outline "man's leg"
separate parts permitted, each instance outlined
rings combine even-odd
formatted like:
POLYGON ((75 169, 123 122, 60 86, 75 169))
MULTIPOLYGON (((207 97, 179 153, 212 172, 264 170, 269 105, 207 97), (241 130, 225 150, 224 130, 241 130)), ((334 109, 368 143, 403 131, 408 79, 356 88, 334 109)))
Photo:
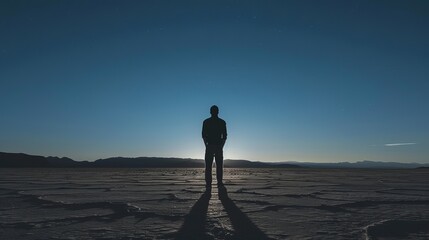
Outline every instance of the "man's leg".
POLYGON ((216 166, 216 172, 217 184, 219 185, 223 185, 223 151, 222 146, 216 146, 215 156, 216 166))
POLYGON ((206 146, 205 159, 205 175, 206 187, 211 187, 212 179, 212 169, 214 153, 213 151, 213 147, 209 145, 210 146, 206 146))

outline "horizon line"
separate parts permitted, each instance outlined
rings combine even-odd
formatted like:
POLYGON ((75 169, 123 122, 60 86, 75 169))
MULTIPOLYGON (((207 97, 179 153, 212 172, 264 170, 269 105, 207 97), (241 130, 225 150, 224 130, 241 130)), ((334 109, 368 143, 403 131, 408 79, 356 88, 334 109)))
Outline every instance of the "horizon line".
MULTIPOLYGON (((370 160, 366 159, 362 160, 352 161, 325 162, 303 161, 286 160, 282 161, 263 161, 259 160, 239 159, 234 159, 228 158, 223 161, 229 160, 236 161, 248 161, 252 162, 271 163, 277 164, 286 163, 317 164, 333 164, 350 163, 350 164, 366 162, 383 163, 389 163, 410 164, 419 164, 428 165, 429 162, 398 162, 392 161, 370 160)), ((46 156, 42 155, 32 154, 21 152, 6 152, 0 151, 0 153, 13 154, 21 154, 33 156, 39 156, 49 158, 47 157, 60 158, 67 158, 79 162, 94 162, 98 160, 113 158, 157 158, 176 159, 180 159, 199 160, 204 161, 204 158, 181 157, 167 156, 169 157, 151 156, 139 156, 133 157, 127 156, 129 157, 123 156, 113 156, 104 158, 100 158, 93 160, 76 160, 70 157, 64 156, 61 157, 57 156, 46 156)))

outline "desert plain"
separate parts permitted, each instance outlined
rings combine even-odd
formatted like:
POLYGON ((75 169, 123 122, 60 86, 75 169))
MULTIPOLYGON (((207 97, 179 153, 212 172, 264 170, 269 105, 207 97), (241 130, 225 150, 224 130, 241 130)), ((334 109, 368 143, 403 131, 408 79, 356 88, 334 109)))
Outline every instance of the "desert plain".
POLYGON ((217 188, 215 175, 212 190, 206 191, 204 179, 204 169, 197 168, 26 168, 0 168, 0 239, 191 239, 429 239, 429 171, 425 169, 388 170, 374 169, 322 169, 300 168, 293 169, 245 168, 225 168, 224 173, 225 188, 217 188))

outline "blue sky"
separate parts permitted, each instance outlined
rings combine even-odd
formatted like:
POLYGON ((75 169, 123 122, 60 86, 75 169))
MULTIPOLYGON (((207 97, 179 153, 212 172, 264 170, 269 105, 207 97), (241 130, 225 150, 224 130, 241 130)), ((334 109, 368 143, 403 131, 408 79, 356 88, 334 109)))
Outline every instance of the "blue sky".
POLYGON ((72 157, 77 160, 91 160, 113 156, 165 156, 203 158, 204 148, 201 138, 201 123, 209 114, 210 105, 217 104, 222 118, 227 122, 229 137, 225 150, 225 158, 267 161, 302 161, 325 162, 370 160, 408 162, 428 162, 429 82, 429 3, 424 1, 131 1, 5 1, 0 4, 0 108, 0 151, 72 157))

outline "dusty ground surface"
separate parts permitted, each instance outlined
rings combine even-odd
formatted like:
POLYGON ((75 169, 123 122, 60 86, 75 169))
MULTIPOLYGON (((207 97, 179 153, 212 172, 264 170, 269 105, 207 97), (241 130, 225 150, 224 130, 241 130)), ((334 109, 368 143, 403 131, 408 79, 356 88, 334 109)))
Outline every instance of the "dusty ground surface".
POLYGON ((225 169, 225 188, 218 189, 214 182, 211 192, 205 192, 203 169, 0 169, 0 239, 282 239, 429 239, 429 170, 363 170, 297 169, 225 169))

